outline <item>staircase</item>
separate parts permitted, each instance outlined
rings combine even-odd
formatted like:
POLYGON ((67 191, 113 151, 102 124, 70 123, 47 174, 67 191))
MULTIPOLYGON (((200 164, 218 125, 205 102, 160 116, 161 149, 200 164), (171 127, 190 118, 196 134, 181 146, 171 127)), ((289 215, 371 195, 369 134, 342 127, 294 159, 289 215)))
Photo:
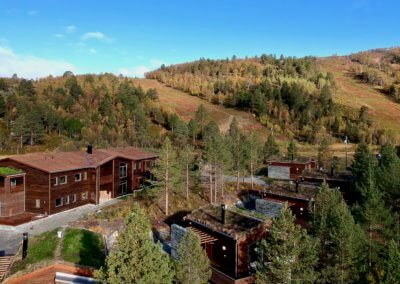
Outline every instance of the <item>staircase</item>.
POLYGON ((8 271, 13 260, 14 256, 2 256, 4 257, 0 257, 0 283, 2 282, 4 277, 8 271))

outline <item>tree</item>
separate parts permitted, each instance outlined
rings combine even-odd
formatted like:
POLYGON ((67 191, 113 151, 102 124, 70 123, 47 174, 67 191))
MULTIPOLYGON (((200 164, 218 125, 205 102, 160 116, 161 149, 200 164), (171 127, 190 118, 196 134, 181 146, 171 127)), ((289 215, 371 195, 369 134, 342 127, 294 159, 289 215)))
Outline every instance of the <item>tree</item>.
POLYGON ((318 148, 318 164, 324 168, 326 169, 331 161, 332 161, 332 157, 329 148, 329 143, 327 139, 323 139, 320 144, 318 148))
POLYGON ((164 190, 165 198, 165 215, 169 216, 169 191, 173 189, 175 190, 180 188, 181 183, 182 179, 180 166, 177 160, 176 153, 168 137, 164 141, 159 157, 156 161, 156 167, 154 173, 157 180, 157 186, 164 190))
POLYGON ((359 277, 359 268, 364 259, 363 249, 365 246, 365 237, 359 225, 356 224, 339 190, 335 189, 329 189, 328 185, 324 183, 317 195, 315 201, 315 206, 312 218, 312 231, 319 240, 319 245, 318 249, 319 257, 319 265, 321 273, 320 280, 323 283, 344 283, 355 282, 359 277))
POLYGON ((197 121, 193 119, 191 119, 188 124, 188 134, 191 139, 192 137, 193 144, 195 144, 197 137, 199 133, 199 125, 197 121))
POLYGON ((208 282, 211 276, 210 262, 207 255, 205 251, 201 246, 199 237, 195 233, 188 229, 187 232, 182 239, 179 244, 178 249, 178 259, 175 266, 176 268, 176 279, 177 283, 188 284, 204 284, 208 282))
POLYGON ((245 158, 246 152, 245 137, 241 131, 240 131, 238 123, 235 116, 230 125, 228 133, 228 137, 232 159, 232 170, 236 172, 237 179, 236 186, 239 191, 239 185, 240 171, 244 170, 245 164, 245 158))
POLYGON ((399 246, 397 242, 393 240, 391 240, 388 247, 388 255, 385 261, 385 268, 384 283, 391 284, 399 283, 400 279, 400 250, 399 246))
POLYGON ((194 160, 194 149, 192 146, 188 145, 186 145, 182 150, 180 153, 180 157, 184 170, 185 182, 186 194, 186 198, 188 201, 189 197, 189 185, 190 169, 192 164, 194 160))
POLYGON ((265 162, 272 157, 275 156, 279 155, 280 150, 278 145, 273 134, 270 134, 267 138, 266 142, 264 144, 263 150, 264 162, 265 162))
POLYGON ((154 244, 151 234, 151 226, 145 211, 140 208, 136 203, 132 212, 128 217, 126 221, 126 228, 119 236, 117 240, 116 248, 111 251, 106 260, 105 266, 95 273, 96 278, 102 283, 109 283, 113 284, 126 283, 146 283, 150 284, 155 283, 173 283, 174 273, 171 260, 167 254, 162 251, 162 247, 158 244, 154 244))
POLYGON ((286 204, 281 211, 280 215, 274 219, 270 228, 267 238, 261 241, 261 257, 259 261, 259 266, 257 270, 257 283, 291 283, 295 282, 304 283, 313 283, 317 278, 317 274, 314 269, 317 262, 316 242, 308 236, 304 230, 298 225, 294 224, 295 218, 286 204))
POLYGON ((262 159, 261 150, 261 145, 259 140, 256 136, 254 132, 253 132, 247 137, 246 142, 246 146, 247 151, 246 156, 246 162, 251 178, 251 187, 253 190, 254 186, 254 174, 255 170, 259 164, 259 163, 262 159))
POLYGON ((198 108, 195 115, 195 119, 198 123, 200 130, 200 134, 203 135, 205 125, 206 125, 209 120, 209 114, 203 104, 201 104, 198 108))
POLYGON ((17 88, 17 91, 19 95, 23 96, 32 97, 36 95, 36 93, 35 88, 33 84, 33 80, 30 80, 22 79, 19 84, 17 88))
POLYGON ((293 160, 297 158, 297 152, 298 152, 296 143, 294 139, 291 139, 289 143, 287 149, 287 157, 293 161, 293 160))
POLYGON ((3 96, 0 93, 0 118, 2 118, 6 116, 7 112, 7 106, 3 96))

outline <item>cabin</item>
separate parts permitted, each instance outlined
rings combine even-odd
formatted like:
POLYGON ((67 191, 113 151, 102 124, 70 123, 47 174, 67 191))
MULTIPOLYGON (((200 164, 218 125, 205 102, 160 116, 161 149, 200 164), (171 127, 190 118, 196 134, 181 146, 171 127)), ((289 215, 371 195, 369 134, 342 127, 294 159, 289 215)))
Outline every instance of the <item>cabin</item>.
MULTIPOLYGON (((272 222, 270 218, 262 218, 246 214, 244 210, 239 209, 233 206, 228 208, 224 205, 208 205, 194 211, 185 217, 184 230, 191 230, 199 236, 203 248, 206 252, 211 264, 212 272, 211 283, 254 283, 255 264, 258 257, 257 250, 257 242, 268 234, 268 230, 272 222)), ((180 233, 176 225, 172 225, 171 231, 172 257, 179 241, 176 240, 184 233, 180 233)))
POLYGON ((95 204, 130 193, 140 188, 146 179, 152 178, 151 170, 157 156, 134 147, 122 147, 103 149, 94 149, 90 144, 85 151, 60 152, 46 153, 34 153, 10 156, 0 160, 0 168, 6 168, 15 169, 9 174, 0 174, 0 208, 5 208, 8 217, 17 215, 24 211, 38 214, 49 215, 87 204, 95 204), (11 201, 16 204, 11 206, 11 201))
POLYGON ((305 170, 310 170, 317 169, 318 165, 315 159, 311 158, 312 159, 302 161, 300 160, 289 160, 291 161, 283 160, 271 160, 267 161, 268 169, 268 177, 270 178, 282 180, 296 180, 301 174, 305 170))

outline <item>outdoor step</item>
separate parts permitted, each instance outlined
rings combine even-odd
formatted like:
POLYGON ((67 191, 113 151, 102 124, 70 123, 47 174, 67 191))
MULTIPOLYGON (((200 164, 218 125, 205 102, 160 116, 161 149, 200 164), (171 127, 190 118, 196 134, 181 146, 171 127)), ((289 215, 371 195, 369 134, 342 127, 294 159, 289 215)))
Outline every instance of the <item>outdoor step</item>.
POLYGON ((14 256, 6 256, 4 257, 0 257, 0 283, 3 279, 3 278, 7 272, 11 264, 12 260, 14 256))

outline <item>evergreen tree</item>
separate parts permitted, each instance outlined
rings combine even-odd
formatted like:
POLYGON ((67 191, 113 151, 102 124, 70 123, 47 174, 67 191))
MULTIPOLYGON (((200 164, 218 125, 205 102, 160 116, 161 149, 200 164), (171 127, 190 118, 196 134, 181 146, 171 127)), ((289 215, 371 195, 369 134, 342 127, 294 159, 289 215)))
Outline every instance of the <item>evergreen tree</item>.
POLYGON ((246 156, 246 161, 247 167, 250 173, 251 181, 251 187, 253 190, 254 186, 254 173, 257 167, 262 159, 261 150, 261 145, 259 140, 254 133, 252 133, 247 137, 246 142, 246 147, 247 151, 246 156))
POLYGON ((240 131, 238 123, 235 116, 232 121, 228 132, 228 136, 230 148, 232 159, 232 169, 236 174, 237 178, 236 185, 238 191, 239 189, 239 184, 240 172, 244 169, 245 163, 246 148, 245 141, 245 137, 241 131, 240 131))
POLYGON ((209 114, 203 104, 201 104, 196 112, 195 116, 195 120, 196 120, 199 126, 200 131, 200 135, 203 135, 204 129, 209 120, 209 114))
POLYGON ((360 266, 364 259, 364 255, 362 251, 365 246, 365 237, 360 227, 355 222, 339 190, 335 189, 329 189, 328 185, 324 183, 321 188, 316 197, 314 210, 312 218, 312 230, 319 239, 319 266, 321 273, 320 282, 325 283, 348 283, 357 281, 359 277, 359 272, 360 266))
POLYGON ((175 266, 176 268, 176 282, 183 284, 206 284, 210 280, 211 274, 210 263, 207 255, 205 251, 201 246, 199 237, 189 229, 180 242, 178 248, 178 259, 175 266))
POLYGON ((291 139, 289 143, 287 149, 287 158, 293 160, 297 158, 297 153, 298 151, 296 143, 294 139, 291 139))
POLYGON ((267 138, 266 142, 265 142, 263 150, 264 162, 267 162, 271 157, 278 156, 280 151, 277 143, 273 134, 270 134, 267 138))
POLYGON ((138 283, 147 284, 160 283, 173 283, 174 273, 171 260, 167 254, 162 251, 162 247, 158 244, 154 244, 151 234, 151 226, 146 213, 136 203, 132 212, 126 221, 126 228, 118 237, 116 246, 107 257, 105 266, 95 273, 96 278, 102 283, 118 284, 121 283, 138 283))
POLYGON ((168 137, 164 141, 159 157, 156 161, 156 165, 154 173, 157 180, 157 186, 163 190, 165 195, 165 213, 168 217, 169 213, 169 190, 175 190, 180 189, 182 180, 181 168, 177 160, 176 152, 173 148, 171 143, 168 137))
POLYGON ((6 116, 7 112, 7 106, 5 102, 4 98, 0 93, 0 118, 2 118, 6 116))
POLYGON ((257 283, 291 283, 295 282, 302 283, 313 283, 317 277, 314 267, 317 263, 316 242, 312 240, 300 226, 294 223, 295 218, 286 204, 282 209, 280 215, 274 219, 270 228, 267 238, 261 241, 261 255, 257 272, 257 283))
POLYGON ((383 283, 391 284, 395 284, 400 282, 400 248, 397 242, 393 240, 389 242, 388 251, 388 255, 385 261, 385 270, 384 281, 383 283))
POLYGON ((200 129, 197 120, 191 119, 188 124, 188 134, 191 139, 192 137, 193 144, 197 143, 196 142, 196 140, 199 134, 200 129))
POLYGON ((179 154, 182 165, 184 169, 185 184, 186 198, 188 201, 189 197, 189 185, 190 181, 189 180, 190 176, 190 172, 194 159, 194 149, 191 145, 187 145, 186 144, 179 154))

